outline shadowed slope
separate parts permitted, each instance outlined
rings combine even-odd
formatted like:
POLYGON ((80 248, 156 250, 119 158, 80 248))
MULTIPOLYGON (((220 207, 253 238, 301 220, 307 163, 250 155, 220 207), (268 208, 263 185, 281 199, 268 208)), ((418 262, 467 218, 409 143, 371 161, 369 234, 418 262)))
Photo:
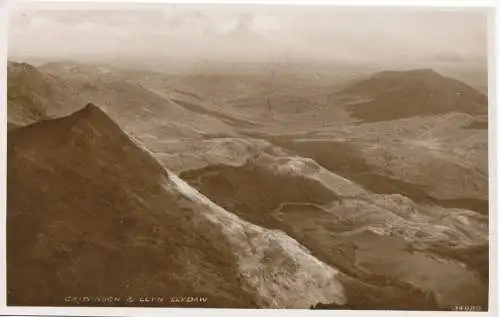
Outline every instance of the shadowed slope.
MULTIPOLYGON (((375 193, 384 194, 400 193, 417 202, 433 204, 447 208, 461 208, 473 210, 488 215, 488 200, 473 197, 461 196, 446 199, 433 196, 430 188, 424 184, 413 182, 411 178, 406 178, 395 175, 387 175, 378 171, 377 167, 368 163, 366 155, 361 150, 362 145, 355 142, 346 142, 331 140, 296 140, 284 137, 269 138, 274 143, 299 155, 313 159, 326 168, 364 186, 375 193)), ((444 184, 443 175, 450 175, 454 177, 448 184, 455 185, 460 178, 458 176, 462 174, 473 174, 471 170, 452 163, 448 163, 444 166, 438 166, 441 173, 448 172, 441 175, 441 184, 444 184)), ((406 162, 406 169, 412 168, 409 162, 406 162)), ((446 189, 451 190, 451 186, 447 185, 446 189)))
MULTIPOLYGON (((282 232, 264 229, 244 221, 215 204, 163 167, 143 148, 118 127, 106 114, 90 103, 83 109, 67 117, 45 121, 11 131, 8 137, 8 216, 7 251, 8 305, 69 305, 65 301, 66 296, 116 296, 123 299, 113 305, 147 305, 141 302, 131 303, 123 301, 129 296, 137 298, 147 296, 164 297, 165 301, 151 304, 157 306, 174 306, 183 304, 168 301, 171 296, 207 296, 208 301, 185 305, 239 308, 243 307, 306 308, 318 300, 342 304, 344 300, 342 287, 337 280, 338 271, 315 258, 302 246, 282 232)), ((93 301, 92 305, 111 305, 93 301)))
MULTIPOLYGON (((287 168, 294 167, 295 160, 281 160, 271 161, 266 165, 265 159, 254 159, 240 166, 232 166, 216 165, 181 173, 181 177, 219 204, 243 218, 268 228, 282 230, 306 246, 319 259, 342 270, 346 275, 342 274, 339 278, 345 290, 348 304, 355 309, 437 309, 437 304, 431 293, 427 293, 416 286, 388 276, 374 274, 359 267, 355 259, 356 243, 349 242, 350 236, 343 237, 343 232, 356 231, 357 227, 356 222, 344 221, 333 212, 328 210, 330 205, 339 203, 343 200, 322 183, 304 175, 302 171, 293 172, 287 168)), ((385 252, 389 258, 402 251, 403 247, 391 247, 385 252)), ((381 241, 378 246, 394 242, 390 239, 383 239, 374 235, 365 240, 381 241)), ((311 173, 315 173, 313 164, 310 165, 311 173)), ((358 213, 353 209, 352 214, 358 213)))
MULTIPOLYGON (((237 277, 235 263, 221 233, 201 222, 193 223, 193 205, 180 195, 165 189, 166 173, 157 161, 131 141, 127 135, 97 107, 89 105, 82 110, 68 117, 39 123, 10 132, 8 138, 8 238, 7 242, 8 274, 8 304, 13 305, 64 305, 64 298, 70 294, 76 296, 98 296, 103 294, 111 296, 179 296, 210 295, 209 306, 254 307, 251 297, 242 293, 237 277)), ((159 305, 176 305, 166 302, 159 305)))
POLYGON ((281 227, 274 217, 272 213, 284 203, 296 202, 313 204, 322 204, 329 203, 337 199, 336 195, 318 182, 291 175, 277 175, 256 164, 249 162, 241 166, 236 167, 222 165, 210 166, 197 170, 183 172, 180 176, 190 182, 194 186, 201 189, 203 193, 225 208, 237 214, 241 217, 263 227, 286 229, 281 227))
POLYGON ((473 115, 487 114, 487 96, 460 81, 442 76, 430 69, 420 69, 407 71, 386 71, 378 73, 366 79, 360 81, 344 89, 341 94, 363 97, 369 100, 347 106, 353 116, 365 122, 386 121, 401 118, 444 113, 455 111, 473 115))

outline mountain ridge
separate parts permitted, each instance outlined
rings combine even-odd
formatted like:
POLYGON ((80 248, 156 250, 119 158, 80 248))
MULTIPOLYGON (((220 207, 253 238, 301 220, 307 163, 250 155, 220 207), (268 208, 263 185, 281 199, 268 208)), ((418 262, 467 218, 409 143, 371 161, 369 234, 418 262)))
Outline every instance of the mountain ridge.
MULTIPOLYGON (((293 239, 277 231, 264 229, 244 221, 210 201, 166 169, 144 149, 139 148, 106 113, 92 103, 69 116, 44 121, 8 132, 8 232, 7 243, 8 305, 65 305, 64 298, 69 294, 93 294, 106 292, 118 296, 176 296, 197 294, 211 298, 203 307, 237 307, 306 308, 319 300, 341 304, 345 302, 341 284, 337 280, 338 271, 319 261, 293 239), (261 262, 264 256, 271 256, 272 262, 261 262), (37 294, 40 287, 48 291, 43 295, 37 294), (84 278, 90 272, 94 278, 84 278)), ((177 304, 162 302, 159 306, 173 306, 177 304)))
POLYGON ((443 76, 431 69, 416 69, 405 71, 382 71, 354 83, 340 91, 338 95, 351 95, 366 99, 346 106, 351 115, 363 122, 389 121, 396 119, 445 113, 455 111, 473 115, 482 115, 487 114, 487 96, 468 85, 455 79, 443 76))

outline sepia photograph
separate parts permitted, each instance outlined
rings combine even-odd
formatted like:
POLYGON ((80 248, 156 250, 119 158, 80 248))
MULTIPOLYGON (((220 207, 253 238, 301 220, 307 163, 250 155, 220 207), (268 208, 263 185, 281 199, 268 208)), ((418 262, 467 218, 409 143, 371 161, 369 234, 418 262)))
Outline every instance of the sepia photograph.
POLYGON ((13 5, 8 19, 6 152, 6 307, 94 307, 280 309, 364 311, 489 311, 490 231, 488 137, 488 93, 491 89, 491 43, 493 8, 364 6, 212 3, 56 3, 38 1, 13 5))

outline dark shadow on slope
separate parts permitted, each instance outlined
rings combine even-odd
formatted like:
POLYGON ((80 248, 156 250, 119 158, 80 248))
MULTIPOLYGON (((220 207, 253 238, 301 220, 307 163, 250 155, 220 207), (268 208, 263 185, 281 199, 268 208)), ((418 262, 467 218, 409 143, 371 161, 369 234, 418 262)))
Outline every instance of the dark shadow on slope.
POLYGON ((335 232, 349 230, 348 224, 340 224, 335 216, 324 211, 318 206, 338 199, 336 195, 319 183, 299 177, 283 176, 275 175, 261 167, 248 163, 241 167, 235 167, 219 165, 181 173, 181 177, 216 203, 246 220, 266 228, 282 230, 308 248, 316 258, 339 269, 350 276, 343 275, 342 285, 348 293, 348 301, 353 304, 363 302, 370 309, 383 309, 398 306, 402 309, 416 309, 431 310, 437 307, 436 301, 426 293, 404 282, 385 276, 368 273, 356 266, 352 254, 353 245, 342 239, 338 240, 333 236, 335 232))
POLYGON ((181 94, 192 97, 200 101, 204 101, 203 100, 198 94, 181 90, 177 89, 173 89, 173 91, 178 93, 181 94))
POLYGON ((298 202, 316 204, 324 204, 337 200, 337 196, 318 182, 301 178, 297 176, 280 176, 273 173, 251 163, 247 163, 243 166, 237 167, 222 165, 209 166, 202 169, 183 172, 180 176, 213 200, 217 204, 251 222, 264 227, 273 228, 278 223, 271 214, 276 209, 284 202, 298 202))
POLYGON ((216 117, 220 119, 235 127, 242 128, 253 128, 256 126, 254 123, 247 121, 235 118, 231 116, 221 113, 217 111, 211 110, 205 108, 191 103, 176 99, 172 99, 172 101, 191 111, 199 113, 216 117))
POLYGON ((449 309, 440 308, 433 292, 425 292, 414 286, 394 280, 384 276, 378 276, 374 275, 370 284, 364 281, 360 282, 348 276, 341 276, 339 279, 343 285, 346 297, 350 299, 348 303, 341 305, 318 302, 316 305, 312 305, 309 309, 336 310, 385 310, 406 311, 410 310, 415 311, 444 311, 449 309), (379 288, 372 285, 385 285, 385 292, 380 292, 379 288), (391 286, 391 284, 395 284, 406 290, 404 293, 399 291, 397 287, 391 286), (373 303, 380 303, 380 308, 374 307, 373 303))
POLYGON ((488 121, 486 120, 476 120, 474 121, 467 126, 463 128, 467 129, 475 129, 484 130, 488 130, 488 121))
POLYGON ((480 107, 476 107, 466 100, 457 100, 453 102, 453 106, 445 109, 434 107, 434 103, 445 103, 444 96, 437 102, 429 100, 428 94, 424 91, 412 90, 413 91, 403 92, 396 94, 392 93, 383 94, 370 101, 347 106, 346 108, 354 118, 360 119, 364 123, 388 121, 405 118, 429 115, 434 115, 448 113, 452 111, 460 112, 472 115, 484 114, 484 112, 480 107))
POLYGON ((441 256, 442 256, 457 260, 465 264, 472 270, 476 271, 483 280, 488 284, 489 278, 489 245, 481 245, 465 247, 460 247, 448 245, 445 243, 438 243, 431 247, 430 250, 441 256))
POLYGON ((373 167, 369 165, 363 157, 362 153, 357 149, 355 145, 344 142, 339 142, 330 140, 320 141, 294 141, 293 138, 269 137, 269 141, 302 156, 311 158, 324 167, 329 170, 355 182, 378 194, 389 194, 398 193, 406 196, 418 203, 423 203, 434 204, 446 208, 462 208, 472 210, 487 215, 489 210, 489 201, 473 198, 441 199, 435 198, 426 193, 425 189, 421 186, 383 175, 376 174, 373 167))

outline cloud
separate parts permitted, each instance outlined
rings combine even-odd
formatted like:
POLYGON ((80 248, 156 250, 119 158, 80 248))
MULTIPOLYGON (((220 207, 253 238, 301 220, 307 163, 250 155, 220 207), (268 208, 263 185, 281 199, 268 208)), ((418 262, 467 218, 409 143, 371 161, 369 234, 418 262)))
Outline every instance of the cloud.
POLYGON ((407 9, 403 10, 384 8, 360 9, 318 6, 215 5, 177 5, 164 5, 163 10, 31 10, 14 12, 10 22, 9 39, 12 52, 45 52, 49 54, 62 55, 75 53, 114 54, 121 51, 130 54, 137 53, 161 56, 167 47, 169 54, 186 54, 204 56, 230 55, 236 58, 250 54, 273 55, 288 50, 312 59, 348 58, 367 62, 385 60, 412 60, 420 62, 426 59, 432 60, 439 56, 460 56, 461 60, 474 59, 486 55, 486 11, 455 11, 407 9))

